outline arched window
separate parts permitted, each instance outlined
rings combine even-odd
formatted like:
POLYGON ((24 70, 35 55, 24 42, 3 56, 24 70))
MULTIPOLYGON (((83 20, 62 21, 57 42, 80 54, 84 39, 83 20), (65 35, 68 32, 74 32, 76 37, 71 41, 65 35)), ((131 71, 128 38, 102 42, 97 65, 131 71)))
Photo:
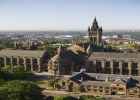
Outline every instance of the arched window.
POLYGON ((90 37, 90 41, 93 41, 93 39, 94 38, 90 37))
POLYGON ((95 38, 94 36, 94 42, 98 41, 97 40, 96 36, 95 38))

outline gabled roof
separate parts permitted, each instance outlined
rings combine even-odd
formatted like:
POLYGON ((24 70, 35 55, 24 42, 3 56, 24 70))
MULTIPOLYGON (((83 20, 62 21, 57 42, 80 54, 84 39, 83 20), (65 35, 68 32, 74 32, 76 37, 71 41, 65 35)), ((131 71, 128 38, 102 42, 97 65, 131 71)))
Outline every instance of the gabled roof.
POLYGON ((68 51, 57 52, 59 53, 57 54, 52 58, 50 59, 55 60, 68 59, 69 59, 75 56, 76 54, 70 50, 68 51))
POLYGON ((111 83, 120 84, 126 84, 126 82, 125 81, 121 79, 118 79, 114 81, 111 83))
POLYGON ((94 79, 89 75, 84 72, 79 72, 78 74, 74 75, 71 77, 69 79, 78 83, 80 83, 81 78, 83 78, 83 81, 92 80, 94 79))

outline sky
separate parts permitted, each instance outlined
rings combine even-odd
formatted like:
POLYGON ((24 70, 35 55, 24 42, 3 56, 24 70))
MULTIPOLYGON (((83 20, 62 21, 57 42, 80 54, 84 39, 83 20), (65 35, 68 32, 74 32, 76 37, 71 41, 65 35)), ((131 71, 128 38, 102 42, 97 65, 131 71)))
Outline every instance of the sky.
POLYGON ((91 26, 94 19, 96 17, 99 26, 102 26, 103 30, 140 30, 140 0, 0 0, 0 30, 87 30, 88 26, 91 26))

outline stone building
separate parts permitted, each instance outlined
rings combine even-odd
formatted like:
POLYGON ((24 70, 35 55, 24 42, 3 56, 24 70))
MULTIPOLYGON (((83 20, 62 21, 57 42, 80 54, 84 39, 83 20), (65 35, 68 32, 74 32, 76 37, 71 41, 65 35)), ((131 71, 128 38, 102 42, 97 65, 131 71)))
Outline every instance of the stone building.
POLYGON ((90 54, 87 61, 87 66, 86 68, 87 72, 96 73, 115 74, 124 75, 133 75, 140 76, 140 54, 138 53, 120 53, 104 52, 94 52, 90 54))
POLYGON ((16 50, 36 50, 37 49, 37 45, 33 42, 24 44, 20 44, 20 46, 16 41, 13 49, 16 50))
POLYGON ((12 70, 12 66, 13 66, 17 65, 24 66, 25 71, 26 70, 33 71, 43 71, 44 69, 43 67, 44 63, 44 59, 46 59, 46 52, 44 51, 38 51, 22 50, 15 50, 17 51, 13 50, 1 50, 0 53, 0 67, 3 67, 9 65, 11 66, 11 68, 12 70))
POLYGON ((105 48, 101 40, 103 39, 101 39, 102 35, 102 27, 100 27, 99 28, 98 23, 96 19, 96 17, 93 22, 91 27, 88 27, 87 34, 88 38, 87 39, 88 42, 87 43, 75 44, 67 48, 69 49, 67 50, 80 51, 84 53, 89 53, 89 51, 86 50, 90 47, 90 52, 107 52, 110 51, 111 53, 112 49, 110 46, 107 46, 105 48))
POLYGON ((75 44, 67 48, 69 50, 65 51, 60 50, 61 47, 63 46, 59 47, 59 50, 58 54, 51 58, 48 63, 48 70, 51 74, 52 73, 60 75, 64 74, 68 74, 72 71, 78 71, 82 68, 86 68, 86 72, 93 73, 101 73, 110 74, 127 75, 131 75, 140 76, 140 61, 139 63, 140 55, 137 53, 133 53, 129 52, 125 53, 117 52, 110 52, 113 51, 111 47, 110 46, 104 47, 101 40, 102 32, 102 27, 99 27, 96 18, 95 18, 93 23, 91 27, 88 28, 88 43, 75 44), (63 64, 65 63, 69 64, 67 65, 63 64), (67 71, 68 70, 70 71, 67 71))
POLYGON ((139 98, 140 96, 140 78, 138 77, 132 77, 115 75, 106 75, 93 73, 91 74, 83 72, 79 72, 81 73, 73 73, 75 74, 71 76, 66 79, 66 78, 58 80, 55 84, 55 89, 58 91, 76 92, 82 93, 83 92, 95 94, 99 94, 104 96, 105 95, 112 95, 110 96, 116 95, 126 97, 135 97, 139 98))
POLYGON ((47 61, 46 68, 49 73, 56 75, 63 75, 68 74, 66 75, 70 74, 73 70, 77 71, 76 70, 78 71, 83 67, 85 66, 85 60, 84 55, 80 55, 79 53, 75 51, 75 52, 70 50, 66 50, 64 51, 62 46, 60 45, 58 49, 58 53, 53 57, 49 60, 47 61))

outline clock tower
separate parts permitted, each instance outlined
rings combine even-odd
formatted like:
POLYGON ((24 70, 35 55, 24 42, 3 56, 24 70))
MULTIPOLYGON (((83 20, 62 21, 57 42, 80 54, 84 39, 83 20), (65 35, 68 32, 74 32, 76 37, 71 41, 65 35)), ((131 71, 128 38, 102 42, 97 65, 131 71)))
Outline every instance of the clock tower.
POLYGON ((91 27, 88 27, 88 42, 97 46, 100 46, 101 42, 102 31, 102 27, 99 27, 98 25, 98 21, 97 23, 96 16, 93 22, 91 27))

